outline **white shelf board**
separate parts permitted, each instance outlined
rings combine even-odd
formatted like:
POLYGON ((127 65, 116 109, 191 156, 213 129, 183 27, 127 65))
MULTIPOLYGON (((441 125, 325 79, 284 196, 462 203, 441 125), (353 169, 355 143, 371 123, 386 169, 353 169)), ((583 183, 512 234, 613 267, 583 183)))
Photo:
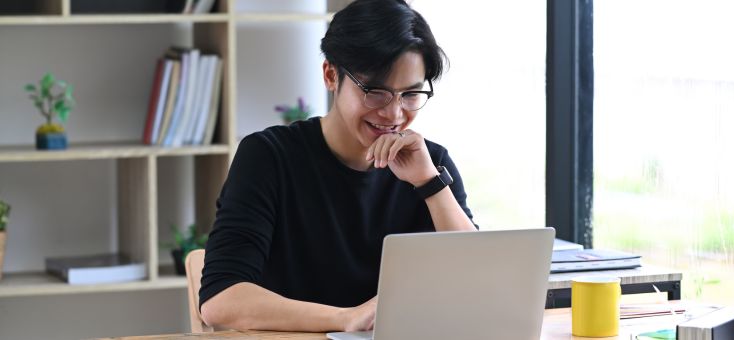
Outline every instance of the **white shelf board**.
POLYGON ((55 277, 42 272, 30 272, 28 273, 4 273, 0 283, 0 298, 5 297, 56 295, 87 293, 100 293, 134 291, 143 291, 161 289, 173 289, 184 288, 188 285, 184 276, 161 276, 155 280, 144 280, 131 282, 104 284, 82 285, 70 285, 55 277))
POLYGON ((27 145, 21 146, 0 146, 0 162, 56 161, 73 160, 85 160, 108 159, 129 158, 151 156, 174 156, 220 154, 227 154, 230 150, 228 145, 214 145, 171 147, 150 146, 132 142, 124 143, 103 143, 73 144, 64 150, 37 150, 32 146, 27 145))
POLYGON ((57 15, 9 16, 0 16, 0 25, 67 25, 90 24, 154 24, 199 22, 204 23, 208 22, 212 23, 225 22, 229 21, 229 14, 217 14, 111 14, 74 14, 67 16, 57 15))

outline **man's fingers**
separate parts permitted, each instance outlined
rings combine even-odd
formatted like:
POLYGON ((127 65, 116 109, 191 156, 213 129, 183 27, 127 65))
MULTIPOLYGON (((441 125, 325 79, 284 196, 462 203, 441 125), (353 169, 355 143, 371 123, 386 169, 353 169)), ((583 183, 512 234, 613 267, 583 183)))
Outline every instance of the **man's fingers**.
POLYGON ((396 135, 389 135, 385 137, 385 142, 381 145, 380 156, 380 167, 386 167, 388 162, 391 148, 396 142, 397 138, 401 138, 396 135))
POLYGON ((385 141, 385 140, 384 136, 381 136, 373 143, 372 148, 373 146, 372 153, 374 161, 374 165, 375 169, 380 167, 382 150, 383 145, 385 141))
POLYGON ((368 148, 366 156, 365 160, 369 161, 373 159, 374 159, 374 151, 375 143, 374 143, 368 148))
POLYGON ((394 161, 398 153, 403 147, 405 144, 404 137, 399 137, 393 144, 389 149, 388 161, 394 161))

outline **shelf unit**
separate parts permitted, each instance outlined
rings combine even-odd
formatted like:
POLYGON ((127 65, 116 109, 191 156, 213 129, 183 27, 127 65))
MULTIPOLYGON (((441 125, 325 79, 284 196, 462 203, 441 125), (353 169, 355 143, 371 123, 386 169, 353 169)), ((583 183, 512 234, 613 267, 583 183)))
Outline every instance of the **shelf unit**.
POLYGON ((0 15, 0 26, 104 25, 163 24, 192 23, 193 46, 205 53, 217 53, 223 60, 222 98, 213 145, 168 148, 144 145, 139 142, 129 142, 72 144, 65 151, 36 151, 33 146, 0 146, 0 166, 7 163, 60 162, 107 159, 116 162, 117 174, 117 196, 118 250, 133 259, 147 264, 148 278, 141 281, 113 284, 72 286, 42 272, 26 273, 6 273, 0 281, 0 298, 5 297, 165 289, 186 287, 186 282, 183 277, 172 275, 168 269, 159 267, 158 246, 157 166, 159 158, 189 156, 194 158, 195 221, 205 233, 213 223, 215 212, 214 203, 225 178, 237 144, 235 132, 236 120, 236 24, 243 22, 255 22, 329 21, 334 14, 265 13, 235 13, 234 0, 220 0, 211 14, 71 14, 71 0, 35 0, 35 12, 19 15, 0 15))

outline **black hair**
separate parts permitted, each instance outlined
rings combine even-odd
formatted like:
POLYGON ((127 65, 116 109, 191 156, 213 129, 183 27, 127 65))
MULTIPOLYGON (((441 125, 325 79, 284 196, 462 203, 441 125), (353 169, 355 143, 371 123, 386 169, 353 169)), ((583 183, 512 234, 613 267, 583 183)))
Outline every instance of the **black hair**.
POLYGON ((381 82, 390 72, 392 65, 404 52, 413 51, 422 55, 425 66, 425 78, 434 81, 439 79, 444 69, 444 63, 448 64, 448 60, 444 52, 437 44, 429 26, 423 17, 403 0, 356 0, 335 14, 321 43, 321 49, 327 61, 337 67, 340 84, 344 76, 341 67, 353 73, 359 73, 369 77, 371 81, 381 82))

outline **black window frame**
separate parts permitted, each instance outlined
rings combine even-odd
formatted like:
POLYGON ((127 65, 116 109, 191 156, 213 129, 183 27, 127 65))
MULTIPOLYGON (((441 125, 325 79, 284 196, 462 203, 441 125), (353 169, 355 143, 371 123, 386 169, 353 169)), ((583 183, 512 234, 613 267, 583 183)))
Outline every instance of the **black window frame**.
POLYGON ((547 0, 546 108, 546 225, 555 227, 558 238, 579 243, 590 249, 593 245, 592 222, 593 194, 593 101, 594 83, 593 60, 593 0, 547 0))

